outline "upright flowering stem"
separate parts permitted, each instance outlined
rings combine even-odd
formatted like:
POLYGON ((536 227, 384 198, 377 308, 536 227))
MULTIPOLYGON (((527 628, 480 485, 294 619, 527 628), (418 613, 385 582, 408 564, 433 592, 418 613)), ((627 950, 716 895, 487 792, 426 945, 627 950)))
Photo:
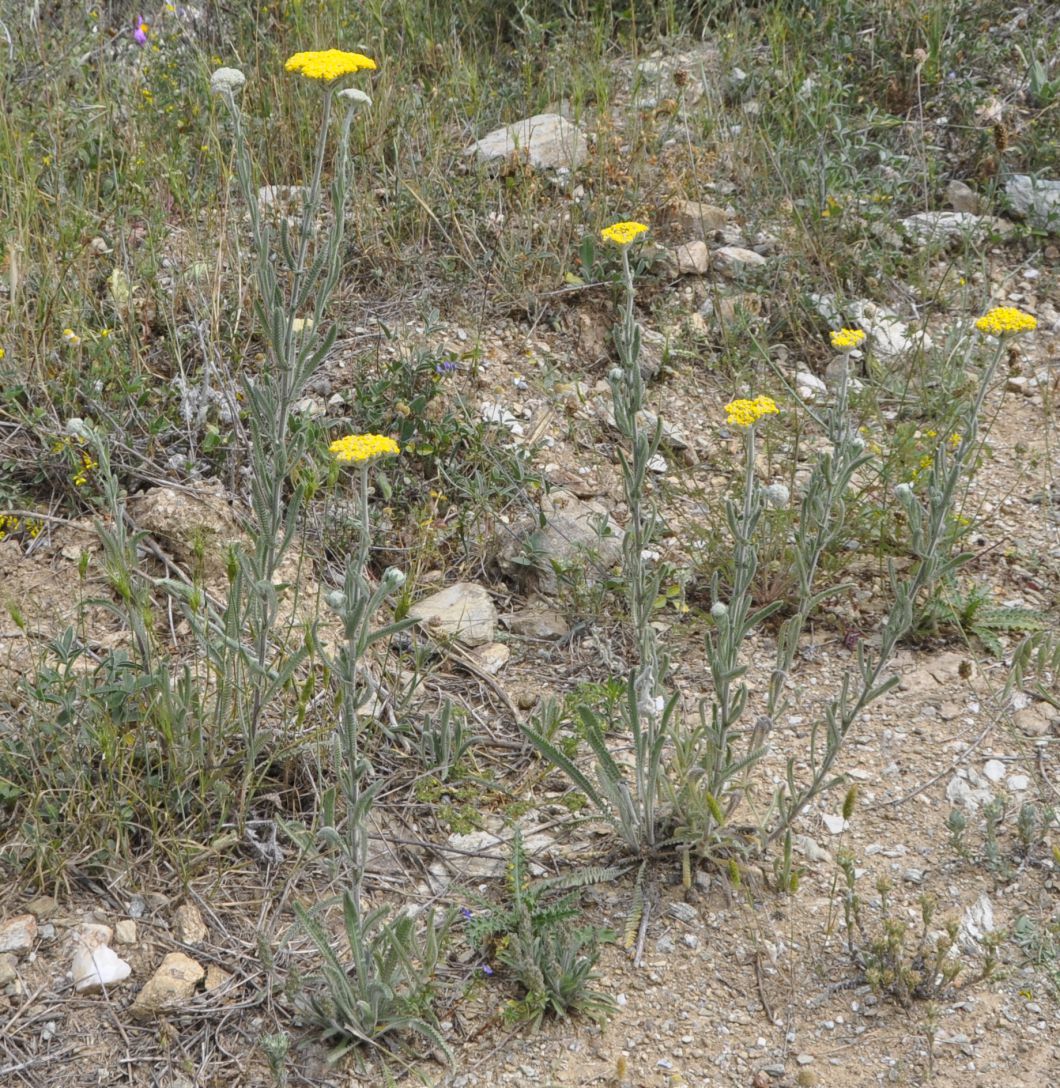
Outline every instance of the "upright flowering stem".
POLYGON ((275 672, 269 665, 281 603, 274 580, 291 541, 304 498, 303 486, 290 486, 291 470, 306 453, 306 435, 290 433, 289 423, 294 404, 331 349, 337 329, 323 329, 326 305, 340 275, 346 192, 350 181, 347 145, 353 115, 368 96, 348 97, 350 91, 336 91, 335 78, 376 65, 359 54, 331 51, 296 55, 287 61, 287 70, 324 83, 311 180, 303 200, 299 237, 292 248, 285 220, 280 224, 278 253, 273 251, 271 228, 263 219, 237 95, 246 81, 238 70, 223 68, 214 72, 210 85, 221 97, 232 118, 236 175, 249 215, 258 294, 258 312, 270 362, 256 377, 245 377, 242 382, 251 439, 251 494, 253 550, 239 556, 238 578, 233 578, 229 611, 234 618, 226 627, 248 628, 253 647, 252 660, 243 662, 249 700, 238 694, 235 710, 244 732, 250 769, 257 760, 259 727, 267 693, 276 689, 275 672), (310 255, 313 227, 322 205, 322 178, 336 93, 348 103, 331 188, 333 223, 318 253, 310 255), (301 316, 306 306, 313 306, 312 322, 301 316))
POLYGON ((360 710, 366 699, 380 691, 362 666, 367 648, 379 638, 408 626, 408 621, 401 621, 379 630, 372 630, 374 616, 387 597, 404 582, 404 575, 390 567, 373 590, 367 568, 371 547, 371 530, 369 500, 369 472, 378 458, 400 453, 396 442, 382 435, 350 435, 332 442, 329 450, 338 462, 356 466, 359 509, 359 538, 355 554, 347 556, 343 588, 328 594, 325 601, 343 623, 344 644, 333 659, 325 650, 321 653, 337 680, 341 695, 341 721, 336 736, 341 752, 339 780, 346 807, 346 836, 339 836, 334 812, 329 809, 324 813, 326 836, 344 851, 350 864, 351 893, 359 912, 360 888, 367 852, 365 819, 379 785, 364 785, 370 770, 360 750, 360 710))
MULTIPOLYGON (((959 486, 978 444, 979 416, 1009 336, 1034 330, 1036 323, 1032 316, 1009 307, 992 310, 975 323, 980 332, 999 338, 995 352, 982 373, 974 401, 966 410, 962 440, 952 452, 946 443, 938 444, 923 505, 910 484, 900 484, 894 489, 908 521, 911 549, 917 561, 911 574, 901 581, 892 569, 891 578, 894 601, 880 632, 878 652, 870 658, 860 642, 857 647, 857 684, 846 677, 841 692, 825 709, 824 720, 813 725, 809 782, 793 793, 781 787, 775 799, 777 814, 773 827, 764 834, 764 846, 788 832, 797 816, 832 780, 832 768, 846 736, 863 709, 897 683, 897 678, 884 676, 899 641, 914 627, 919 599, 942 579, 956 571, 969 557, 968 553, 952 554, 954 538, 950 523, 959 486), (818 745, 820 731, 824 732, 824 745, 818 745)), ((793 761, 789 761, 787 782, 794 783, 793 761)))
POLYGON ((628 246, 649 228, 640 223, 619 223, 602 231, 603 239, 618 245, 622 269, 623 305, 617 343, 621 365, 609 374, 616 424, 629 446, 620 452, 624 495, 629 517, 623 539, 623 571, 638 659, 630 678, 629 724, 633 735, 638 832, 643 847, 654 848, 659 777, 658 772, 665 718, 662 694, 666 668, 650 618, 663 576, 659 568, 649 569, 645 555, 656 529, 656 512, 643 493, 651 462, 659 450, 661 423, 647 431, 639 417, 644 404, 644 380, 639 365, 640 331, 635 318, 635 285, 628 246))

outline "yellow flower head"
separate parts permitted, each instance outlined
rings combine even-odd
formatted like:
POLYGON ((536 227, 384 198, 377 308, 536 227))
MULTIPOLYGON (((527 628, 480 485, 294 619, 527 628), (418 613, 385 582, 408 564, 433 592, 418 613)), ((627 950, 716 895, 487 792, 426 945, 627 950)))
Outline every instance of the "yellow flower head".
POLYGON ((616 223, 602 230, 601 235, 602 239, 623 246, 628 245, 638 237, 650 229, 646 224, 632 221, 616 223))
POLYGON ((80 345, 81 341, 81 337, 70 328, 65 328, 62 334, 63 340, 72 347, 76 347, 80 345))
POLYGON ((285 70, 292 73, 297 72, 309 79, 330 82, 349 74, 362 70, 375 70, 377 66, 374 60, 361 54, 330 49, 331 50, 300 52, 293 55, 285 62, 285 70))
POLYGON ((998 307, 992 309, 976 321, 976 327, 980 332, 999 337, 1009 334, 1035 331, 1038 323, 1034 317, 1014 307, 998 307))
POLYGON ((779 410, 774 400, 766 396, 760 396, 754 400, 744 399, 738 399, 726 405, 727 423, 749 428, 764 416, 772 414, 779 414, 779 410))
POLYGON ((850 351, 856 348, 864 341, 866 336, 865 332, 859 329, 842 328, 830 332, 831 345, 835 349, 843 351, 850 351))
POLYGON ((345 463, 354 462, 364 462, 383 455, 395 455, 401 452, 398 444, 388 437, 372 434, 348 435, 334 441, 329 445, 329 452, 333 454, 337 461, 345 463))

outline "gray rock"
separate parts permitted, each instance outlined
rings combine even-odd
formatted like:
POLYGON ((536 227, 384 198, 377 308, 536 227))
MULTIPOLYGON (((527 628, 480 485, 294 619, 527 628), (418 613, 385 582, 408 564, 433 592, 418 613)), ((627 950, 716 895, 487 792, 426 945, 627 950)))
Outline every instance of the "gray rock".
POLYGON ((197 906, 192 903, 185 903, 176 909, 174 916, 174 929, 178 940, 185 944, 197 944, 205 940, 208 935, 208 931, 197 906))
POLYGON ((493 131, 467 148, 464 154, 472 155, 485 162, 505 160, 514 155, 523 155, 534 167, 569 170, 578 166, 588 154, 587 140, 580 129, 559 114, 538 114, 493 131))
POLYGON ((508 662, 511 652, 507 645, 497 642, 491 642, 471 650, 471 655, 481 670, 495 676, 508 662))
POLYGON ((583 501, 566 491, 558 491, 542 498, 541 518, 527 519, 514 527, 510 536, 502 543, 497 562, 506 574, 519 577, 526 585, 547 596, 554 596, 559 590, 559 571, 581 571, 590 582, 615 565, 621 559, 621 530, 601 503, 590 500, 583 501))
POLYGON ((1060 180, 1050 179, 1037 179, 1028 175, 1014 175, 1006 182, 1005 193, 1011 207, 1017 213, 1025 217, 1034 226, 1054 232, 1060 231, 1060 180))
POLYGON ((131 973, 131 966, 117 955, 108 945, 102 944, 95 947, 83 946, 75 951, 71 968, 75 991, 82 994, 98 992, 118 984, 128 978, 131 973))
POLYGON ((6 986, 17 977, 17 959, 15 955, 11 953, 0 954, 0 987, 6 986))
POLYGON ((980 238, 990 230, 1003 234, 1012 226, 1001 219, 989 216, 979 216, 969 212, 955 211, 933 211, 914 214, 902 220, 901 224, 909 236, 921 244, 942 241, 953 241, 963 238, 980 238))
POLYGON ((857 327, 865 331, 868 338, 866 345, 878 359, 885 361, 897 358, 917 348, 930 349, 933 343, 926 334, 916 332, 892 310, 866 299, 855 300, 845 304, 842 311, 838 307, 834 298, 829 295, 810 296, 816 309, 829 324, 857 327))
POLYGON ((1039 737, 1047 735, 1050 731, 1051 721, 1045 710, 1047 703, 1033 703, 1015 712, 1013 719, 1017 728, 1027 737, 1039 737))
POLYGON ((975 215, 980 213, 980 201, 977 193, 962 181, 954 179, 949 182, 946 189, 946 199, 954 211, 969 213, 975 215))
POLYGON ((694 275, 704 275, 708 272, 710 265, 710 253, 706 243, 700 240, 694 240, 677 247, 672 254, 672 259, 676 270, 679 274, 694 275))
POLYGON ((162 1013, 174 1010, 190 999, 197 985, 205 976, 206 972, 202 965, 181 952, 167 954, 160 966, 140 991, 128 1011, 133 1019, 149 1019, 162 1013))
POLYGON ((22 914, 11 917, 0 925, 0 953, 23 953, 31 950, 37 938, 38 925, 36 920, 32 914, 22 914))
POLYGON ((725 275, 732 276, 764 266, 767 262, 765 258, 753 251, 736 245, 727 245, 714 252, 712 259, 715 266, 725 275))
POLYGON ((538 605, 505 616, 503 620, 513 634, 527 638, 553 641, 562 639, 569 634, 570 628, 564 616, 559 611, 538 605))
POLYGON ((457 583, 414 604, 408 612, 411 617, 420 621, 430 634, 451 637, 469 647, 475 647, 493 641, 496 632, 497 612, 489 593, 478 583, 457 583))
POLYGON ((728 210, 704 202, 685 200, 672 205, 666 212, 665 218, 675 233, 693 239, 705 241, 728 223, 732 216, 728 210))

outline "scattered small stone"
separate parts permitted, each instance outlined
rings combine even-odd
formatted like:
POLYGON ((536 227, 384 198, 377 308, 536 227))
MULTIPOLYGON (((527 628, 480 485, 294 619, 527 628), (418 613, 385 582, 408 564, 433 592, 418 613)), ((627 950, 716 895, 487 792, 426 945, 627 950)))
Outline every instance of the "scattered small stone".
POLYGON ((550 641, 557 641, 566 637, 571 630, 564 616, 556 610, 539 605, 535 605, 506 616, 502 620, 513 634, 527 638, 550 641))
POLYGON ((902 876, 903 880, 908 883, 919 885, 923 883, 925 870, 911 867, 904 870, 902 876))
POLYGON ((986 762, 983 768, 983 772, 987 779, 994 783, 1000 782, 1005 776, 1005 766, 1000 760, 992 759, 986 762))
POLYGON ((966 951, 973 952, 977 950, 984 937, 995 930, 994 914, 991 901, 984 892, 975 903, 964 912, 959 929, 958 939, 966 951))
POLYGON ((909 235, 921 244, 932 242, 980 237, 990 229, 998 233, 1004 233, 1011 229, 1011 224, 991 216, 982 216, 962 211, 936 211, 917 213, 906 218, 900 222, 909 235))
POLYGON ((1045 703, 1033 703, 1015 712, 1013 719, 1016 726, 1026 737, 1038 737, 1047 735, 1050 731, 1051 726, 1050 717, 1044 712, 1045 703))
POLYGON ((666 913, 670 916, 685 924, 694 924, 699 922, 699 914, 695 907, 685 902, 679 900, 670 904, 667 908, 666 913))
POLYGON ((955 179, 949 182, 946 189, 946 199, 954 211, 977 215, 980 210, 980 202, 978 194, 965 183, 955 179))
POLYGON ((728 223, 731 218, 730 213, 726 210, 707 203, 687 200, 677 202, 667 210, 665 218, 676 234, 701 240, 706 240, 728 223))
POLYGON ((493 641, 497 622, 497 613, 491 597, 485 588, 475 583, 459 582, 414 604, 409 610, 409 616, 420 621, 430 634, 451 637, 469 647, 475 647, 493 641))
POLYGON ((831 834, 836 835, 840 834, 846 830, 849 826, 848 821, 844 819, 842 815, 824 814, 822 819, 826 827, 831 834))
POLYGON ((234 977, 233 974, 214 964, 212 964, 207 967, 204 984, 204 988, 208 992, 214 991, 224 986, 234 977))
POLYGON ((1027 175, 1016 174, 1009 178, 1005 186, 1005 194, 1013 211, 1025 217, 1035 226, 1054 231, 1060 230, 1060 180, 1048 179, 1037 179, 1027 175))
POLYGON ((730 276, 737 275, 742 272, 764 266, 767 262, 765 258, 751 250, 739 246, 729 245, 721 248, 714 252, 712 259, 714 265, 722 274, 730 276))
POLYGON ((812 1055, 805 1053, 799 1053, 796 1058, 796 1062, 801 1066, 811 1065, 815 1060, 812 1055))
POLYGON ((181 952, 167 954, 160 966, 140 991, 129 1009, 129 1015, 134 1019, 148 1019, 159 1014, 176 1008, 185 1003, 193 994, 197 985, 205 977, 206 971, 198 962, 181 952))
POLYGON ((17 957, 12 953, 4 953, 0 955, 0 987, 6 986, 14 980, 17 976, 17 957))
POLYGON ((710 263, 710 253, 705 241, 695 240, 679 246, 673 251, 672 257, 677 273, 687 275, 705 275, 709 271, 710 263))
POLYGON ((673 940, 667 935, 662 935, 656 942, 656 951, 662 954, 669 954, 674 952, 675 948, 673 940))
POLYGON ((59 907, 57 902, 52 896, 40 896, 33 899, 26 904, 26 911, 36 917, 38 921, 44 921, 53 917, 58 913, 59 907))
POLYGON ((527 518, 505 532, 499 548, 498 563, 506 574, 516 578, 546 596, 555 596, 559 590, 559 570, 583 570, 587 580, 592 581, 621 560, 622 532, 602 502, 581 500, 568 491, 556 491, 542 498, 540 515, 527 518))
POLYGON ((192 903, 186 903, 178 907, 174 915, 174 927, 177 938, 182 944, 198 944, 207 938, 208 931, 197 906, 192 903))
POLYGON ((493 131, 467 148, 464 153, 486 163, 521 156, 533 166, 542 169, 570 170, 578 166, 588 154, 588 142, 579 127, 558 114, 547 113, 532 116, 493 131))
POLYGON ((507 663, 511 655, 510 649, 507 645, 497 642, 492 642, 470 650, 470 655, 475 661, 479 668, 491 675, 496 675, 507 663))
POLYGON ((81 994, 95 993, 122 982, 131 975, 131 965, 123 960, 106 944, 94 946, 81 945, 74 954, 71 967, 75 991, 81 994))
POLYGON ((793 846, 812 863, 827 863, 832 861, 831 854, 820 846, 812 837, 804 834, 795 834, 793 838, 793 846))
POLYGON ((33 947, 38 935, 38 927, 36 918, 31 914, 22 914, 11 917, 0 925, 0 953, 8 952, 23 953, 30 951, 33 947))
POLYGON ((1006 781, 1006 786, 1013 792, 1024 792, 1029 788, 1030 782, 1029 776, 1022 774, 1009 775, 1006 781))
POLYGON ((137 939, 136 922, 131 919, 122 919, 115 922, 114 933, 114 939, 116 943, 128 945, 135 944, 137 939))

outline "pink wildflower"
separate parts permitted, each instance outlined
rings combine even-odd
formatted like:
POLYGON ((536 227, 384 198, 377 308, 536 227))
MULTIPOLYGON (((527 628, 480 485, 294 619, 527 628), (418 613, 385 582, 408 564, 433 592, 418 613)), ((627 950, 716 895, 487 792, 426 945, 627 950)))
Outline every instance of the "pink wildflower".
POLYGON ((148 42, 148 34, 149 26, 140 16, 137 20, 133 33, 133 39, 139 46, 145 46, 148 42))

